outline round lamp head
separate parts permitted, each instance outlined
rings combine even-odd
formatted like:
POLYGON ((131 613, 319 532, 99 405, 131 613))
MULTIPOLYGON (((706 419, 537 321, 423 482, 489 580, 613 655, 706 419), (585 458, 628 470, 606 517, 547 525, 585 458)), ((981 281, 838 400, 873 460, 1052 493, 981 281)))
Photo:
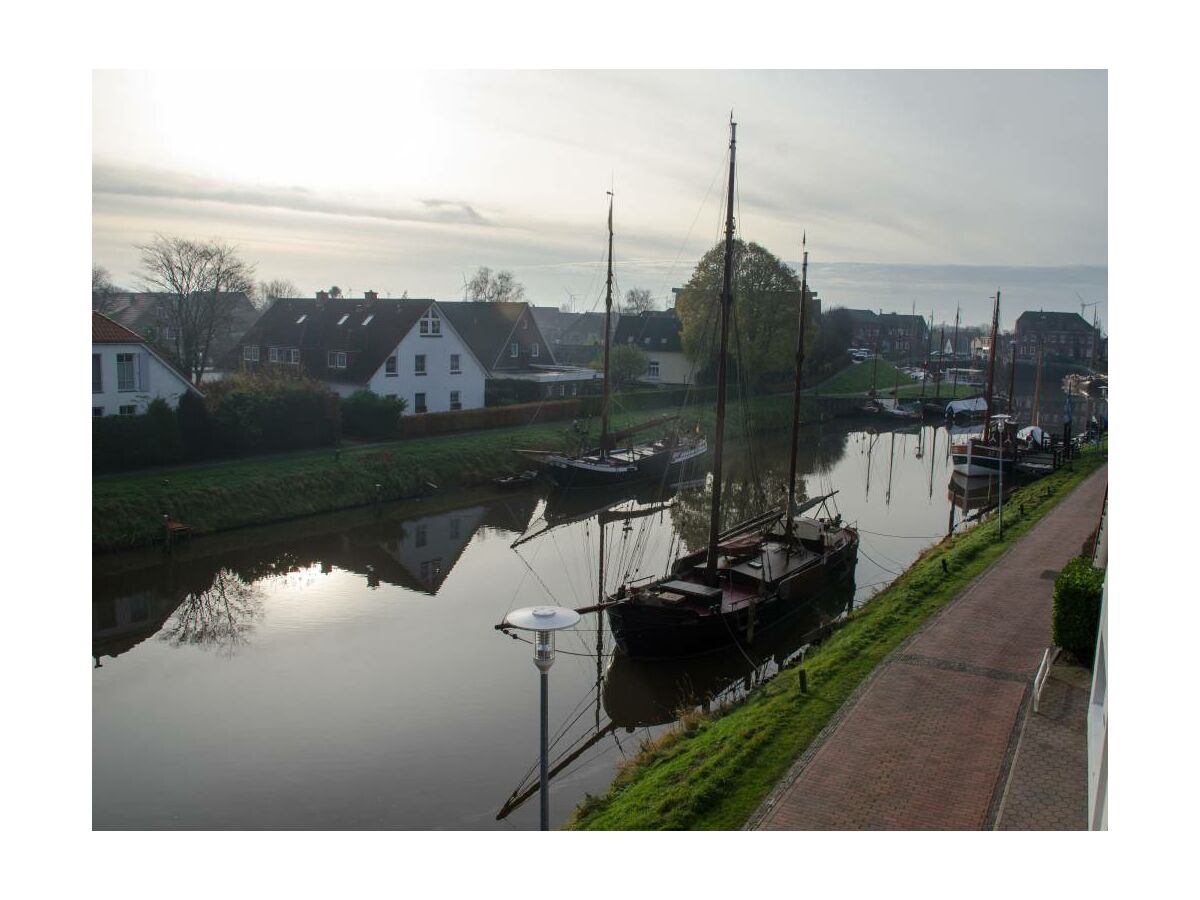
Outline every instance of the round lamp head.
POLYGON ((519 609, 509 613, 505 620, 508 625, 518 629, 532 631, 554 631, 574 626, 580 619, 580 614, 568 608, 553 606, 543 606, 519 609))

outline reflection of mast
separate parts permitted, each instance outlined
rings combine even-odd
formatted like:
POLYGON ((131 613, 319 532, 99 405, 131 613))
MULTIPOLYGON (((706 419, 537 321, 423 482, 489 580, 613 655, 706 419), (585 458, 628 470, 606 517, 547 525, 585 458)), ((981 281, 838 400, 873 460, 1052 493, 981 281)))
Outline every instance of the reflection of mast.
POLYGON ((933 495, 934 469, 936 462, 936 441, 938 430, 936 426, 932 429, 933 445, 930 455, 931 462, 930 469, 929 495, 931 499, 933 495))
POLYGON ((893 430, 891 434, 891 438, 889 458, 889 468, 888 483, 885 498, 885 505, 890 505, 890 500, 893 470, 894 466, 894 458, 895 440, 896 432, 893 430))
MULTIPOLYGON (((617 728, 611 721, 583 743, 548 771, 548 777, 552 778, 561 772, 584 753, 617 728)), ((496 820, 501 820, 505 818, 539 792, 540 782, 536 780, 524 791, 519 793, 515 791, 505 802, 496 816, 496 820)))
POLYGON ((958 357, 958 337, 961 307, 956 305, 956 316, 954 329, 953 348, 953 355, 952 360, 954 364, 952 383, 952 399, 957 399, 958 357))
POLYGON ((877 433, 873 433, 869 435, 868 452, 868 458, 866 484, 865 500, 869 500, 869 494, 872 460, 874 444, 877 437, 877 433))

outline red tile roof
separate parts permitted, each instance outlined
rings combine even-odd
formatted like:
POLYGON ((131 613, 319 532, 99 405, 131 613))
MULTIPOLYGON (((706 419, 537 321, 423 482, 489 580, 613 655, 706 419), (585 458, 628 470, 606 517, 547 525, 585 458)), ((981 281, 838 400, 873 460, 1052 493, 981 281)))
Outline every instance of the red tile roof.
POLYGON ((93 311, 93 343, 144 343, 144 339, 134 332, 98 312, 93 311))

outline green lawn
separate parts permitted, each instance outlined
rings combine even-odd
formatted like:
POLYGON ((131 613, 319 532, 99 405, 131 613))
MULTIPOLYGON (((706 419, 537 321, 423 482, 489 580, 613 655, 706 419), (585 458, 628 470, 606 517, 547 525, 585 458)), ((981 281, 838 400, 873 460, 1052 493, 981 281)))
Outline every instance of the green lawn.
MULTIPOLYGON (((920 382, 897 370, 896 366, 887 360, 879 359, 877 373, 872 374, 876 363, 872 361, 851 365, 805 392, 822 396, 867 396, 874 382, 877 396, 890 397, 899 380, 899 397, 908 399, 924 397, 932 400, 935 390, 932 383, 926 384, 923 391, 920 382)), ((952 392, 950 384, 943 384, 937 394, 948 401, 956 397, 971 396, 980 392, 978 388, 958 385, 957 390, 952 392)))
POLYGON ((999 539, 994 517, 975 528, 931 547, 897 580, 853 615, 849 622, 804 660, 809 691, 800 693, 796 671, 786 670, 731 708, 708 715, 691 713, 656 741, 645 744, 601 797, 585 796, 567 827, 585 829, 736 829, 745 823, 796 759, 805 750, 849 696, 892 650, 967 586, 1070 491, 1106 460, 1095 448, 1071 466, 1020 489, 1005 508, 1014 511, 1024 504, 1024 515, 1007 513, 1003 539, 999 539), (949 574, 942 574, 942 560, 948 562, 949 574))

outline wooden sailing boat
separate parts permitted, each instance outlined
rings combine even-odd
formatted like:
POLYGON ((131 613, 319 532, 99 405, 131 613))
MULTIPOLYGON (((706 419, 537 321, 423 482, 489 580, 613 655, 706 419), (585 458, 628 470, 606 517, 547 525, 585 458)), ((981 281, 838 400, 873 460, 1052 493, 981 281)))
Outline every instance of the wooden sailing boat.
POLYGON ((1011 414, 994 414, 993 405, 996 349, 1000 300, 999 289, 995 298, 985 397, 985 413, 983 437, 969 437, 952 445, 953 470, 963 475, 978 476, 1012 472, 1017 456, 1015 429, 1011 414))
POLYGON ((707 452, 707 441, 698 431, 648 443, 635 444, 631 440, 636 433, 679 419, 675 415, 660 416, 630 428, 615 431, 610 428, 611 402, 610 352, 612 335, 613 251, 613 217, 612 192, 609 192, 607 271, 605 313, 604 369, 600 440, 598 447, 582 449, 578 455, 540 451, 518 450, 519 454, 539 464, 556 484, 565 488, 599 487, 633 481, 664 478, 670 466, 679 466, 707 452))
POLYGON ((732 290, 734 235, 733 211, 737 124, 731 122, 729 175, 719 345, 712 501, 707 548, 678 559, 666 576, 643 585, 625 584, 603 603, 616 644, 628 657, 661 658, 692 655, 752 641, 756 630, 780 621, 838 581, 851 577, 857 561, 858 533, 835 518, 813 518, 802 514, 825 503, 832 494, 796 505, 796 469, 807 285, 807 249, 804 254, 796 360, 788 505, 721 530, 722 472, 730 323, 733 299, 732 290))

